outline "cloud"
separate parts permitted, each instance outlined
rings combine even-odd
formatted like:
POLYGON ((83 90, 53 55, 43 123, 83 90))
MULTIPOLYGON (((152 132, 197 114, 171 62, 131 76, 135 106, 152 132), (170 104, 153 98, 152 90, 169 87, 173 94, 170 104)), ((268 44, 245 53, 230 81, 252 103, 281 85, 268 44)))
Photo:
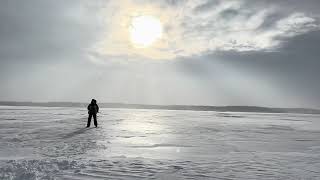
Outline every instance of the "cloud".
POLYGON ((251 105, 274 106, 291 106, 320 107, 319 100, 319 52, 320 32, 319 27, 320 13, 320 0, 224 0, 162 0, 157 1, 143 0, 123 0, 65 1, 61 0, 53 1, 34 0, 26 1, 0 1, 0 66, 1 100, 34 101, 86 101, 91 98, 94 89, 96 98, 106 102, 121 102, 163 104, 251 105), (128 29, 130 18, 143 14, 152 15, 159 18, 164 23, 164 37, 150 48, 136 50, 128 39, 128 29), (171 61, 150 61, 150 59, 171 59, 171 61))
POLYGON ((232 101, 231 105, 235 102, 239 102, 252 105, 263 104, 266 106, 272 106, 291 107, 319 107, 320 89, 320 85, 318 82, 320 63, 318 59, 320 55, 317 44, 320 40, 320 31, 315 31, 310 33, 295 36, 291 38, 280 47, 277 52, 253 51, 240 52, 234 51, 220 51, 202 56, 197 56, 177 61, 179 69, 192 78, 197 78, 197 83, 206 79, 210 79, 204 84, 208 87, 202 89, 208 90, 207 97, 210 97, 210 92, 216 98, 211 102, 217 102, 219 98, 232 101))
POLYGON ((279 3, 284 3, 284 1, 264 3, 255 3, 250 0, 232 0, 228 1, 216 0, 206 0, 198 1, 194 0, 174 1, 158 1, 151 3, 148 1, 136 1, 125 0, 121 1, 113 1, 105 6, 107 11, 103 14, 106 18, 106 27, 105 34, 101 41, 97 42, 92 49, 93 53, 98 53, 105 58, 116 56, 121 57, 152 59, 175 59, 181 57, 187 57, 209 53, 217 51, 276 51, 284 42, 293 37, 306 33, 320 29, 318 14, 308 14, 302 7, 301 11, 290 11, 278 7, 279 3), (131 18, 140 15, 151 15, 159 18, 162 22, 165 30, 162 38, 151 47, 143 49, 136 49, 129 40, 128 34, 128 28, 130 24, 131 18))
POLYGON ((182 57, 190 57, 220 51, 235 51, 239 52, 250 51, 277 51, 287 41, 296 36, 318 30, 320 15, 316 7, 320 5, 319 1, 313 0, 303 2, 296 0, 262 1, 244 0, 167 0, 157 1, 135 0, 106 1, 102 0, 70 2, 58 1, 54 3, 46 1, 35 0, 21 3, 17 0, 1 2, 0 11, 0 20, 2 25, 0 29, 0 55, 1 61, 18 61, 22 59, 32 62, 57 60, 86 59, 103 64, 107 61, 119 62, 128 60, 155 59, 178 59, 182 57), (164 27, 163 37, 149 48, 138 49, 131 44, 128 30, 132 18, 140 15, 151 15, 160 19, 164 27))
POLYGON ((43 1, 39 0, 25 1, 24 2, 14 0, 10 1, 3 1, 0 5, 0 57, 1 61, 5 61, 34 62, 46 62, 54 60, 64 60, 82 56, 91 45, 99 33, 99 29, 101 24, 97 15, 97 11, 98 1, 92 3, 81 1, 76 2, 54 1, 43 1))

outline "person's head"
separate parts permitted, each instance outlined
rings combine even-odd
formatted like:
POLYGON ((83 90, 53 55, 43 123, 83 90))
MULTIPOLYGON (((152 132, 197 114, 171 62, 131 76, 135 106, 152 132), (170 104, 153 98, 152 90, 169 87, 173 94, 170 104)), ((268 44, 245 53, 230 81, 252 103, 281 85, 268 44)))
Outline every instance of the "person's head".
POLYGON ((91 104, 96 104, 96 100, 94 99, 92 99, 91 102, 91 104))

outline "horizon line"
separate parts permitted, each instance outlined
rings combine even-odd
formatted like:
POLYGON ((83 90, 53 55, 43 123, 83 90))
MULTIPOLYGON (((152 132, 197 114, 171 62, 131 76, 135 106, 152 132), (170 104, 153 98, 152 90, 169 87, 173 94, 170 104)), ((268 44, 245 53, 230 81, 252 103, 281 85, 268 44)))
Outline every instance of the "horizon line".
MULTIPOLYGON (((252 112, 274 112, 278 113, 291 112, 314 114, 320 114, 320 109, 316 108, 296 107, 272 107, 266 106, 244 105, 219 105, 221 106, 213 105, 190 105, 172 104, 168 105, 150 104, 129 103, 115 102, 100 102, 102 108, 115 108, 138 109, 148 109, 171 110, 183 110, 206 111, 227 111, 252 112)), ((61 101, 0 101, 0 106, 29 106, 52 107, 82 107, 83 105, 88 103, 83 102, 61 101)))

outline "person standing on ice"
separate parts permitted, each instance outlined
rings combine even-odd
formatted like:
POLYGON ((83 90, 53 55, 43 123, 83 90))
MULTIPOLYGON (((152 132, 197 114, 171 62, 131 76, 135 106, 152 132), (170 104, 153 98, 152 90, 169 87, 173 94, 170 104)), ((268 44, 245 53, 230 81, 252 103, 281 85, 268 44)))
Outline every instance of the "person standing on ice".
POLYGON ((95 127, 97 127, 98 123, 97 125, 97 113, 99 112, 99 108, 97 104, 97 101, 94 99, 93 98, 90 104, 89 104, 87 108, 89 116, 88 117, 87 127, 90 127, 92 117, 93 115, 94 123, 95 127))

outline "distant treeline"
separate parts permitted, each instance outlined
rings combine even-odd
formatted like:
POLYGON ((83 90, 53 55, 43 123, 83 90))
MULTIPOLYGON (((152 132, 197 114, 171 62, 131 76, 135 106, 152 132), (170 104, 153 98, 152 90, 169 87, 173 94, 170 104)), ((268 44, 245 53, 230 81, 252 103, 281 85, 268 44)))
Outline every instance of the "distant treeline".
MULTIPOLYGON (((148 109, 171 110, 180 110, 203 111, 208 111, 231 112, 250 112, 273 113, 292 113, 313 114, 320 114, 320 110, 316 109, 300 108, 271 108, 267 107, 249 106, 204 106, 182 105, 152 105, 136 104, 114 103, 99 103, 99 106, 103 108, 116 108, 139 109, 148 109)), ((28 106, 51 107, 86 107, 89 103, 71 102, 22 102, 4 101, 0 101, 0 105, 5 106, 28 106)))

